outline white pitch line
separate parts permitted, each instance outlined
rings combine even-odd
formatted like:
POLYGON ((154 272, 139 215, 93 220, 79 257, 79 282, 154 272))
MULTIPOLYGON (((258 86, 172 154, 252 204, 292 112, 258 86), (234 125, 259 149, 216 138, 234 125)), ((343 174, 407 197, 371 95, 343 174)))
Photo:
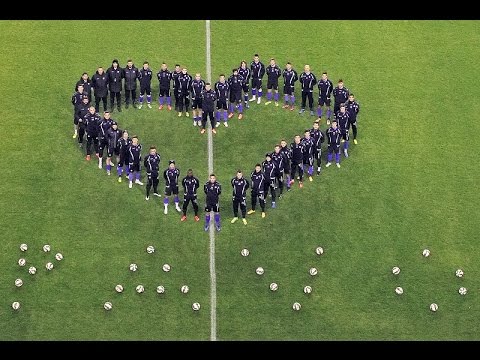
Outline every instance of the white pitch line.
MULTIPOLYGON (((214 214, 212 211, 210 214, 211 217, 209 233, 210 245, 210 268, 211 290, 210 309, 211 307, 211 329, 210 338, 213 342, 217 340, 216 329, 216 282, 215 259, 215 232, 213 224, 214 222, 214 214)), ((207 82, 211 82, 211 43, 210 24, 210 20, 206 20, 206 76, 207 82)), ((208 135, 208 176, 213 172, 213 139, 211 131, 207 131, 208 135)))

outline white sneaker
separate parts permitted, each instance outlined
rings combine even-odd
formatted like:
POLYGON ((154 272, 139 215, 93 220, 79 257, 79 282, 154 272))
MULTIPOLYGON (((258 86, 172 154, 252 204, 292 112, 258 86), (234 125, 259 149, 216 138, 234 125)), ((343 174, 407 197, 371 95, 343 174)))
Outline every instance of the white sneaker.
POLYGON ((165 215, 168 214, 168 206, 165 206, 164 209, 164 213, 165 215))
POLYGON ((138 109, 142 109, 143 105, 144 104, 140 104, 138 107, 138 109))
POLYGON ((331 162, 327 162, 325 166, 325 167, 329 167, 331 164, 331 162))
POLYGON ((137 179, 136 181, 135 179, 135 184, 142 185, 143 185, 143 181, 142 183, 141 181, 137 179))
POLYGON ((340 163, 336 163, 337 168, 340 168, 341 167, 340 163))
POLYGON ((153 195, 159 197, 160 197, 162 196, 158 193, 154 193, 153 195))
POLYGON ((148 201, 149 200, 149 196, 146 196, 145 199, 146 200, 148 201))
POLYGON ((344 155, 347 159, 349 155, 348 156, 348 152, 347 149, 344 149, 344 155))
POLYGON ((179 212, 183 211, 182 210, 179 206, 180 205, 176 204, 176 210, 179 212))
POLYGON ((220 126, 220 122, 216 122, 216 127, 219 127, 220 126))
POLYGON ((193 122, 193 126, 197 126, 197 122, 195 119, 193 122))
POLYGON ((111 175, 111 171, 108 170, 107 173, 108 177, 109 176, 111 175))
POLYGON ((256 100, 256 95, 253 95, 251 99, 248 100, 251 102, 256 100))
POLYGON ((147 103, 147 107, 151 109, 152 107, 150 103, 147 103))
POLYGON ((102 169, 102 165, 100 162, 98 165, 99 170, 100 169, 102 169))
POLYGON ((227 127, 228 127, 228 123, 226 122, 224 122, 224 126, 227 127))
POLYGON ((132 188, 133 186, 133 184, 130 180, 129 184, 129 188, 132 188))
POLYGON ((261 102, 261 97, 258 97, 257 100, 257 104, 260 104, 261 102))

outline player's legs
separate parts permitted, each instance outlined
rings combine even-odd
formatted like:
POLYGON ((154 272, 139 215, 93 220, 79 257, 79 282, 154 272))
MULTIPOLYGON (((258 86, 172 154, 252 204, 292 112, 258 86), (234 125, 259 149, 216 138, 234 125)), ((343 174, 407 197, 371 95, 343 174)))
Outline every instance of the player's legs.
POLYGON ((299 113, 303 113, 305 110, 307 97, 308 93, 303 91, 302 90, 301 97, 301 108, 299 112, 299 113))
POLYGON ((153 185, 152 175, 151 174, 149 175, 148 176, 146 188, 146 200, 149 200, 150 190, 153 185))
MULTIPOLYGON (((184 196, 184 199, 182 207, 183 217, 187 218, 186 217, 186 214, 188 206, 188 205, 190 201, 191 200, 189 196, 184 196)), ((192 206, 193 204, 193 199, 192 201, 192 206)))
POLYGON ((234 216, 232 220, 231 221, 232 224, 236 222, 238 219, 238 208, 240 204, 240 202, 235 196, 232 201, 233 213, 234 216))

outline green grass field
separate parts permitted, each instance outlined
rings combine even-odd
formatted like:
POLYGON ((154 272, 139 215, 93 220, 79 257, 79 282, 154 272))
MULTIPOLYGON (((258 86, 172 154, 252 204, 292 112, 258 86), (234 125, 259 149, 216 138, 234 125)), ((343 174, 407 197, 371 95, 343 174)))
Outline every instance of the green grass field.
MULTIPOLYGON (((475 91, 480 75, 475 63, 480 55, 480 29, 478 21, 211 21, 212 80, 258 53, 266 64, 274 56, 281 67, 289 60, 300 73, 307 62, 318 77, 325 69, 334 83, 341 77, 360 103, 358 146, 352 144, 349 159, 342 158, 342 168, 330 167, 300 190, 297 185, 271 209, 269 200, 266 219, 251 214, 248 225, 229 223, 232 216, 230 180, 239 167, 248 174, 282 136, 291 142, 294 134, 310 127, 314 118, 271 106, 252 104, 241 123, 234 117, 228 130, 222 126, 214 138, 214 170, 223 188, 221 199, 222 231, 215 234, 216 290, 216 337, 222 340, 478 340, 480 305, 479 255, 478 236, 480 220, 478 182, 478 112, 475 91), (319 244, 326 250, 321 258, 313 252, 319 244), (274 294, 267 286, 275 280, 280 288, 274 294), (402 286, 406 292, 400 297, 394 293, 395 286, 402 286), (320 270, 315 278, 307 273, 312 265, 320 270), (464 279, 454 277, 456 268, 465 270, 464 279), (257 265, 266 269, 262 278, 254 273, 257 265), (465 297, 456 293, 460 285, 469 289, 465 297), (431 302, 439 303, 437 314, 428 310, 431 302), (395 264, 403 271, 396 277, 390 273, 395 264), (308 297, 301 290, 309 284, 314 290, 308 297), (292 311, 294 301, 302 303, 302 311, 292 311), (429 259, 421 256, 424 247, 432 250, 429 259), (250 249, 249 258, 239 255, 243 247, 250 249)), ((187 66, 190 74, 200 71, 205 78, 205 21, 104 21, 100 29, 96 22, 72 21, 0 21, 1 45, 0 93, 3 97, 0 115, 2 182, 0 189, 2 244, 0 262, 0 340, 209 340, 211 335, 210 304, 209 237, 203 230, 203 220, 195 224, 192 214, 184 224, 173 208, 164 216, 162 199, 144 200, 144 186, 131 188, 87 161, 73 138, 71 98, 75 83, 86 70, 91 76, 100 64, 107 68, 116 57, 124 67, 130 57, 139 68, 148 59, 155 74, 164 60, 172 70, 175 62, 187 66), (49 273, 44 266, 60 250, 65 258, 49 273), (101 305, 106 301, 113 302, 113 311, 106 312, 101 305), (145 294, 136 294, 134 288, 141 283, 146 287, 145 294), (154 255, 144 252, 149 243, 157 247, 154 255), (126 287, 122 295, 113 290, 118 282, 126 287), (28 260, 25 269, 16 264, 22 255, 28 260), (38 274, 29 276, 26 268, 35 264, 38 274), (132 261, 140 267, 135 274, 127 270, 132 261), (167 292, 159 296, 154 289, 161 283, 167 292), (201 302, 201 311, 192 312, 191 303, 201 302), (26 254, 18 250, 21 242, 30 245, 26 254), (11 309, 13 300, 22 303, 19 312, 11 309), (179 293, 182 284, 189 284, 189 294, 179 293), (41 250, 47 242, 53 249, 48 255, 41 250), (22 288, 14 287, 16 277, 24 280, 22 288), (169 273, 162 272, 164 262, 173 266, 169 273)), ((162 170, 173 157, 184 176, 190 166, 203 184, 208 179, 207 140, 185 117, 153 108, 112 113, 122 128, 137 134, 145 149, 154 143, 162 156, 162 170)), ((158 95, 158 81, 154 78, 152 85, 155 102, 158 95)))

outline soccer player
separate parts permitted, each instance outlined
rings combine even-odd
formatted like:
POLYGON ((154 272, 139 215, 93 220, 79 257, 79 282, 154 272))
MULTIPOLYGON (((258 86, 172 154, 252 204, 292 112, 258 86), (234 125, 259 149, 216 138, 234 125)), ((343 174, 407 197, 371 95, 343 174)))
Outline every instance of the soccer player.
POLYGON ((127 65, 124 69, 124 76, 125 82, 124 80, 125 94, 125 108, 128 109, 130 102, 131 98, 133 108, 136 108, 136 98, 137 80, 139 76, 139 71, 137 67, 136 67, 131 59, 127 59, 127 65))
POLYGON ((245 108, 249 108, 249 102, 248 104, 249 96, 249 85, 251 74, 251 70, 249 69, 245 60, 242 60, 238 69, 238 74, 243 77, 243 82, 242 87, 244 100, 245 108))
POLYGON ((279 199, 282 198, 284 186, 284 179, 285 163, 285 159, 286 155, 285 153, 281 151, 281 147, 280 144, 276 144, 274 148, 274 151, 271 155, 272 160, 275 165, 275 175, 276 183, 278 184, 279 192, 279 199))
POLYGON ((146 170, 147 176, 146 195, 145 199, 148 201, 149 200, 150 192, 151 187, 153 186, 153 194, 158 197, 162 196, 158 193, 159 175, 159 167, 161 159, 160 155, 158 154, 155 146, 151 146, 149 150, 149 155, 145 157, 144 162, 144 166, 146 170))
POLYGON ((312 116, 314 116, 313 105, 313 93, 314 87, 317 83, 316 77, 310 70, 310 65, 304 65, 304 71, 300 76, 299 80, 301 85, 302 92, 301 93, 302 99, 301 104, 301 108, 299 112, 302 115, 305 111, 307 97, 309 102, 310 114, 312 116))
POLYGON ((335 153, 336 163, 337 167, 340 168, 340 143, 341 135, 340 130, 337 126, 337 120, 333 119, 326 133, 326 135, 328 146, 327 164, 324 166, 329 167, 331 164, 333 153, 335 153))
POLYGON ((120 156, 119 147, 119 140, 122 135, 122 130, 118 129, 118 124, 116 121, 112 121, 111 127, 107 133, 107 139, 108 147, 107 152, 106 167, 107 175, 111 175, 111 168, 113 164, 111 159, 115 154, 117 163, 119 162, 119 154, 120 156))
POLYGON ((107 69, 108 82, 110 95, 110 111, 113 112, 114 110, 114 103, 116 98, 117 109, 121 113, 121 100, 122 80, 124 77, 124 73, 122 68, 120 68, 119 64, 117 59, 113 59, 111 67, 107 69))
POLYGON ((346 110, 345 104, 342 103, 340 106, 340 110, 335 114, 335 117, 337 121, 338 127, 342 136, 342 140, 340 141, 344 143, 344 155, 347 159, 348 155, 349 139, 349 134, 350 118, 349 114, 346 110))
POLYGON ((243 117, 242 95, 243 83, 244 81, 242 76, 238 74, 238 69, 232 69, 232 75, 228 78, 228 82, 230 90, 229 107, 229 112, 228 117, 229 119, 234 116, 234 106, 238 111, 238 118, 240 121, 243 117))
POLYGON ((254 53, 254 58, 250 65, 251 74, 252 80, 251 84, 252 88, 252 98, 248 101, 255 101, 258 95, 257 104, 261 104, 262 88, 262 79, 265 74, 265 67, 263 63, 259 59, 259 55, 254 53))
POLYGON ((291 183, 290 173, 291 169, 291 162, 292 152, 285 139, 282 139, 280 143, 280 150, 281 152, 284 156, 284 172, 287 191, 290 191, 291 183))
POLYGON ((298 174, 299 186, 301 189, 303 186, 303 173, 304 175, 303 162, 305 149, 303 144, 302 144, 300 135, 295 135, 294 142, 290 144, 291 154, 291 178, 290 185, 294 184, 296 171, 298 170, 298 174))
POLYGON ((103 102, 103 110, 106 111, 107 109, 108 85, 108 76, 104 71, 103 67, 100 66, 92 77, 92 87, 94 91, 95 103, 95 108, 97 113, 99 113, 100 100, 103 102))
POLYGON ((132 142, 128 148, 129 173, 129 188, 133 188, 133 179, 135 174, 135 183, 141 186, 144 184, 140 180, 140 165, 142 158, 141 154, 142 146, 138 141, 138 136, 132 136, 132 142))
POLYGON ((167 109, 170 110, 172 109, 171 104, 171 93, 170 91, 171 87, 172 73, 168 69, 167 65, 164 61, 161 65, 161 68, 157 74, 157 77, 159 81, 159 95, 158 99, 159 103, 159 110, 163 109, 165 102, 167 105, 167 109))
POLYGON ((74 108, 74 133, 73 137, 74 139, 77 137, 78 133, 78 114, 77 116, 79 106, 80 106, 85 95, 87 99, 87 103, 89 103, 88 98, 88 94, 84 93, 84 89, 83 84, 80 84, 80 85, 76 87, 76 91, 75 92, 72 96, 71 98, 71 102, 74 108))
POLYGON ((220 124, 220 120, 222 114, 223 116, 224 126, 228 128, 227 117, 227 103, 229 92, 229 86, 225 78, 225 74, 220 74, 219 79, 215 84, 214 88, 216 92, 217 100, 216 123, 217 128, 220 124))
POLYGON ((270 188, 272 201, 271 206, 272 208, 276 208, 276 193, 275 188, 276 190, 275 182, 276 176, 276 167, 273 161, 270 153, 266 153, 265 159, 262 163, 262 168, 265 178, 265 182, 264 186, 265 192, 265 197, 268 196, 268 192, 270 188))
POLYGON ((187 73, 187 68, 183 67, 181 73, 177 76, 178 88, 177 92, 178 100, 178 116, 181 117, 184 110, 186 117, 189 117, 189 106, 190 102, 189 100, 190 86, 192 81, 192 77, 187 73))
POLYGON ((79 85, 83 85, 83 91, 88 95, 90 103, 92 99, 92 83, 87 72, 84 72, 79 80, 77 81, 76 86, 76 90, 77 90, 79 85))
POLYGON ((357 116, 359 112, 360 108, 359 103, 355 101, 354 93, 350 93, 349 96, 348 100, 345 105, 347 111, 349 115, 349 123, 352 128, 353 134, 353 139, 354 145, 358 143, 356 138, 357 136, 357 116))
POLYGON ((89 112, 90 105, 89 100, 87 95, 85 94, 82 99, 80 105, 79 103, 76 107, 76 112, 74 120, 74 124, 77 124, 78 132, 78 140, 79 146, 80 148, 83 144, 83 140, 85 133, 85 124, 84 119, 85 115, 89 112))
POLYGON ((98 136, 99 126, 101 119, 99 115, 95 111, 94 105, 89 107, 89 112, 85 115, 83 119, 87 135, 87 144, 86 155, 87 153, 86 159, 88 162, 91 158, 91 146, 93 142, 94 149, 97 157, 99 156, 98 151, 98 136))
POLYGON ((317 113, 318 117, 318 121, 320 121, 322 117, 323 113, 322 109, 325 105, 327 109, 326 111, 327 125, 331 124, 330 123, 331 117, 331 96, 333 89, 333 84, 328 78, 327 72, 322 72, 321 78, 318 82, 319 93, 317 113))
POLYGON ((179 169, 176 166, 174 160, 169 160, 168 168, 164 171, 163 175, 165 180, 165 187, 164 210, 164 214, 168 213, 169 198, 173 193, 174 197, 175 208, 178 212, 182 211, 179 205, 179 196, 178 181, 180 173, 179 169))
POLYGON ((251 208, 247 214, 250 215, 255 213, 256 209, 257 197, 262 211, 262 218, 266 218, 265 207, 265 177, 262 171, 262 167, 260 163, 257 163, 254 170, 251 174, 251 208))
POLYGON ((175 99, 175 110, 178 111, 179 105, 179 99, 178 97, 180 84, 179 83, 178 78, 182 72, 181 66, 177 63, 174 70, 171 74, 171 75, 173 82, 173 91, 175 99))
POLYGON ((348 100, 349 94, 349 90, 345 87, 342 79, 339 79, 338 82, 337 86, 333 89, 332 93, 334 97, 334 116, 340 109, 340 104, 344 103, 348 100))
POLYGON ((98 165, 99 169, 102 169, 103 155, 104 149, 108 147, 108 142, 107 135, 110 128, 113 122, 113 119, 111 119, 110 112, 105 111, 102 119, 100 120, 98 130, 98 165))
POLYGON ((244 178, 241 170, 238 170, 235 177, 231 179, 231 184, 233 189, 232 194, 233 212, 234 216, 230 223, 234 224, 238 219, 238 207, 240 207, 243 224, 247 226, 246 213, 246 193, 250 186, 248 180, 244 178))
POLYGON ((214 110, 215 106, 215 102, 217 98, 216 92, 211 88, 211 84, 208 82, 206 82, 204 92, 203 90, 201 94, 202 102, 202 128, 200 132, 201 134, 205 133, 205 129, 207 120, 207 116, 209 117, 211 125, 212 133, 216 134, 215 123, 214 110))
POLYGON ((198 213, 199 208, 197 200, 197 190, 199 187, 199 180, 194 175, 192 169, 188 169, 187 174, 182 180, 182 184, 184 191, 184 199, 182 208, 183 214, 181 218, 182 222, 188 220, 186 215, 189 202, 191 201, 195 214, 194 219, 197 223, 200 219, 198 213))
POLYGON ((219 182, 217 182, 215 174, 211 173, 209 177, 209 181, 204 185, 204 192, 206 195, 206 200, 205 213, 206 211, 205 219, 205 223, 204 230, 207 231, 209 230, 210 222, 210 212, 213 211, 214 215, 215 227, 217 231, 221 231, 220 215, 219 210, 219 195, 221 195, 221 186, 219 182))
POLYGON ((293 68, 292 64, 289 62, 287 62, 286 67, 282 73, 284 80, 284 103, 283 108, 287 109, 289 108, 292 112, 294 109, 295 98, 294 89, 294 85, 297 80, 298 82, 298 76, 297 72, 293 68))
POLYGON ((142 68, 139 70, 138 77, 140 85, 139 104, 138 108, 141 109, 143 105, 144 98, 145 94, 147 98, 147 107, 152 109, 151 102, 152 98, 151 91, 152 70, 150 69, 148 61, 145 61, 142 68))
POLYGON ((314 152, 315 145, 314 142, 315 141, 311 138, 310 131, 305 129, 304 136, 301 140, 301 142, 304 146, 304 156, 303 160, 304 168, 306 167, 309 178, 309 181, 313 181, 312 175, 313 175, 314 152))
POLYGON ((313 121, 313 126, 310 130, 310 134, 312 139, 313 139, 314 145, 313 149, 314 153, 314 159, 316 159, 317 163, 317 176, 319 176, 321 171, 321 160, 322 150, 321 146, 325 139, 325 136, 319 127, 319 122, 318 120, 314 122, 313 121))
POLYGON ((266 67, 265 71, 267 75, 267 100, 264 105, 269 105, 272 101, 272 97, 275 103, 275 106, 279 106, 278 102, 279 98, 278 87, 278 80, 282 73, 281 69, 276 63, 275 58, 270 58, 270 64, 266 67), (272 95, 272 89, 275 92, 272 95))
POLYGON ((193 126, 201 126, 202 116, 202 92, 205 88, 205 81, 201 79, 201 73, 196 73, 194 78, 191 83, 190 88, 191 90, 192 108, 193 126))
POLYGON ((119 159, 117 163, 117 168, 118 182, 121 183, 122 181, 122 176, 123 168, 125 165, 125 173, 129 175, 129 157, 128 150, 131 144, 132 144, 132 140, 129 135, 126 129, 122 134, 122 137, 118 139, 117 144, 119 155, 119 159))

